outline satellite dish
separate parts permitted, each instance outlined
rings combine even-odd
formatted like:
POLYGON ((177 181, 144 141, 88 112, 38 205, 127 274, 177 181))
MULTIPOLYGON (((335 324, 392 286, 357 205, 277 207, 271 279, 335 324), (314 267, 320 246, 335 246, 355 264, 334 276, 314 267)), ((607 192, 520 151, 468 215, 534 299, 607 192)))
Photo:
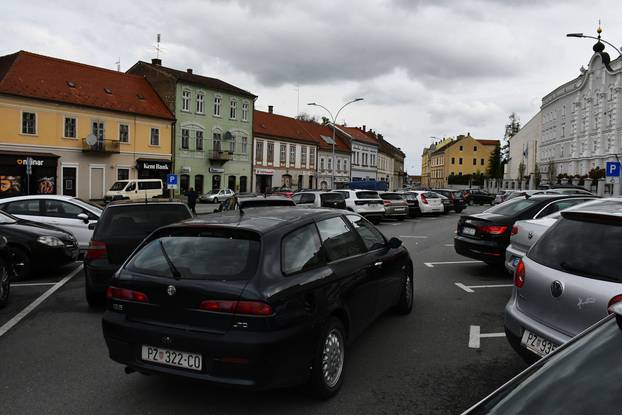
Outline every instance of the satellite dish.
POLYGON ((93 134, 89 134, 85 139, 85 141, 87 145, 92 146, 96 144, 97 142, 97 137, 93 134))
POLYGON ((228 132, 225 132, 224 137, 225 140, 231 140, 233 137, 232 133, 230 131, 226 131, 228 132))

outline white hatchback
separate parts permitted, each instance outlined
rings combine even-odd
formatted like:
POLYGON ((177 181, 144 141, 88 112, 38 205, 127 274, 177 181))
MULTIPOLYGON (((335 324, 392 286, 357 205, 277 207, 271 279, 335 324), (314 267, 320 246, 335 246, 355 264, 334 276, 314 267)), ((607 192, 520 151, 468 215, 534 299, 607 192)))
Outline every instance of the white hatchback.
POLYGON ((433 192, 427 191, 413 191, 410 193, 416 193, 419 204, 419 208, 422 214, 430 213, 437 214, 444 212, 444 208, 441 195, 433 192))
POLYGON ((74 235, 78 242, 80 250, 84 251, 88 247, 93 231, 88 226, 97 222, 101 216, 102 208, 96 205, 71 196, 55 195, 31 195, 7 198, 0 200, 0 209, 19 218, 36 222, 52 225, 69 232, 74 235))
POLYGON ((347 209, 355 212, 370 220, 372 223, 377 224, 381 221, 385 213, 384 201, 383 200, 376 191, 366 190, 336 190, 334 191, 344 195, 347 209))

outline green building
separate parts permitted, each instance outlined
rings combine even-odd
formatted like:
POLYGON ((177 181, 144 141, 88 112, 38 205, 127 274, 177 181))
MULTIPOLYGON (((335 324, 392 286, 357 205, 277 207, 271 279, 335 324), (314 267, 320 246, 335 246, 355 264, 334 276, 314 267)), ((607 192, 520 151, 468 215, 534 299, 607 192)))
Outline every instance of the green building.
POLYGON ((237 192, 246 192, 250 190, 252 167, 252 134, 254 102, 257 97, 249 92, 217 79, 194 74, 191 68, 184 71, 163 67, 160 59, 152 59, 152 63, 139 61, 127 72, 144 76, 150 83, 175 116, 176 123, 173 129, 173 171, 180 176, 179 185, 182 192, 192 187, 199 193, 207 193, 211 190, 229 188, 237 192))

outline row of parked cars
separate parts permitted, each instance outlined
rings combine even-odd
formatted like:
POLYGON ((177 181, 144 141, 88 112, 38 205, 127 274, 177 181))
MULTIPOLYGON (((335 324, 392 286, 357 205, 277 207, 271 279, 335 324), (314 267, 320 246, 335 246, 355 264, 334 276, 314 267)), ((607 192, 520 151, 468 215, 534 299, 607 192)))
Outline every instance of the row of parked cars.
POLYGON ((517 195, 480 214, 466 215, 459 220, 454 244, 457 253, 482 260, 494 266, 502 266, 513 275, 513 291, 504 311, 505 333, 509 344, 528 362, 535 364, 466 412, 469 413, 520 413, 524 412, 559 413, 616 412, 618 402, 618 389, 610 378, 618 377, 617 364, 622 358, 619 347, 622 342, 622 278, 620 274, 622 263, 618 254, 622 245, 622 198, 600 198, 582 189, 546 189, 517 195))

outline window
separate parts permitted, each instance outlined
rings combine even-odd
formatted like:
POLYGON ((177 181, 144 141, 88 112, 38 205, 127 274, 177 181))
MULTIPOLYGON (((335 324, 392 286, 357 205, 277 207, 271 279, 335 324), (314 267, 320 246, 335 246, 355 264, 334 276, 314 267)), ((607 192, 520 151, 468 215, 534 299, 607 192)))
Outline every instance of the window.
POLYGON ((231 154, 233 154, 235 153, 235 149, 236 141, 235 136, 232 136, 230 141, 229 144, 229 150, 231 154))
POLYGON ((477 152, 477 146, 474 146, 473 149, 474 152, 477 152))
POLYGON ((43 201, 44 207, 44 216, 50 217, 54 217, 72 219, 77 219, 77 215, 82 213, 86 213, 81 207, 66 202, 50 199, 43 201))
POLYGON ((187 90, 184 90, 182 93, 182 106, 181 110, 184 111, 189 112, 190 110, 190 100, 191 92, 187 90))
POLYGON ((315 148, 313 147, 311 147, 309 151, 309 166, 312 168, 316 167, 315 166, 315 159, 316 157, 315 152, 315 148))
POLYGON ((33 215, 38 216, 41 214, 40 210, 40 206, 39 199, 27 199, 29 200, 24 200, 12 202, 9 203, 5 209, 7 213, 15 215, 33 215))
POLYGON ((347 172, 347 162, 348 161, 344 160, 344 171, 347 172))
POLYGON ((323 171, 324 171, 324 158, 320 158, 320 170, 323 171))
POLYGON ((385 245, 385 240, 381 233, 373 226, 366 220, 361 217, 357 215, 348 215, 346 216, 357 232, 363 241, 368 251, 383 248, 385 245))
POLYGON ((323 249, 328 261, 333 261, 352 256, 362 254, 364 250, 355 232, 351 230, 341 217, 334 217, 317 222, 317 226, 322 241, 323 249))
POLYGON ((213 135, 213 150, 216 151, 221 151, 222 147, 221 146, 221 134, 218 132, 214 132, 213 135))
POLYGON ((200 174, 196 175, 195 176, 194 185, 194 189, 197 193, 202 194, 204 189, 204 176, 200 174))
POLYGON ((234 119, 236 118, 237 102, 238 101, 231 100, 230 103, 230 116, 228 116, 232 119, 234 119))
POLYGON ((459 149, 462 153, 463 149, 463 146, 461 146, 463 145, 459 146, 459 149))
POLYGON ((248 121, 248 113, 249 105, 247 102, 243 102, 242 105, 242 121, 248 121))
POLYGON ((310 224, 290 233, 283 238, 281 252, 281 267, 284 274, 289 275, 310 269, 322 263, 320 254, 321 244, 316 228, 314 224, 310 224))
POLYGON ((130 170, 129 168, 117 168, 117 180, 121 181, 125 181, 129 180, 129 176, 130 170))
POLYGON ((214 98, 214 102, 213 115, 219 117, 220 117, 221 113, 221 106, 222 98, 219 96, 215 96, 214 98))
POLYGON ((473 158, 473 165, 477 165, 477 159, 475 158, 473 158))
POLYGON ((306 167, 307 161, 307 148, 306 146, 302 146, 301 149, 301 167, 306 167))
POLYGON ((150 181, 139 181, 138 184, 138 190, 152 190, 156 189, 160 190, 162 188, 161 186, 161 182, 156 180, 152 180, 150 181))
POLYGON ((203 114, 204 112, 204 99, 205 97, 203 93, 197 93, 196 108, 196 112, 200 114, 203 114))
POLYGON ((189 137, 190 133, 188 129, 182 128, 181 133, 182 140, 181 141, 181 148, 184 149, 189 149, 189 137))
POLYGON ((337 162, 337 171, 341 171, 341 159, 338 159, 337 162))
POLYGON ((289 166, 293 166, 295 165, 296 155, 296 149, 295 145, 290 145, 289 148, 289 166))
POLYGON ((76 138, 76 118, 72 117, 65 117, 64 120, 64 137, 67 138, 76 138))
POLYGON ((241 139, 241 153, 245 155, 247 154, 248 150, 248 137, 243 136, 241 139))
POLYGON ((329 169, 327 170, 332 171, 332 158, 328 158, 328 164, 327 162, 328 168, 329 169))
POLYGON ((153 146, 158 146, 160 145, 159 134, 159 129, 157 128, 151 128, 150 131, 150 145, 153 146))
POLYGON ((22 112, 22 134, 28 134, 35 135, 37 130, 36 129, 36 114, 31 112, 22 112))
POLYGON ((453 156, 451 159, 451 163, 452 165, 455 164, 455 159, 453 156))
POLYGON ((480 161, 480 165, 484 165, 485 163, 485 162, 484 158, 481 158, 480 161))
POLYGON ((118 139, 120 143, 129 143, 129 125, 127 124, 119 124, 119 134, 118 139))
POLYGON ((280 166, 285 166, 286 164, 286 144, 280 144, 279 153, 279 162, 280 166))
POLYGON ((188 192, 189 188, 190 176, 186 174, 182 174, 181 176, 180 174, 180 189, 182 193, 188 192))
POLYGON ((261 141, 257 141, 256 144, 256 156, 255 154, 256 162, 257 162, 261 163, 263 160, 263 142, 261 141))
POLYGON ((270 164, 272 164, 274 160, 274 143, 272 142, 267 142, 267 162, 270 164))
POLYGON ((562 124, 561 129, 561 137, 564 137, 565 135, 565 124, 562 124))
POLYGON ((203 143, 204 139, 204 135, 203 131, 196 131, 195 134, 196 146, 196 150, 199 151, 203 151, 204 148, 203 143))
POLYGON ((461 158, 459 158, 459 164, 462 165, 463 163, 463 159, 461 158))
POLYGON ((92 134, 96 136, 98 142, 103 142, 104 140, 105 133, 104 126, 104 122, 98 121, 93 121, 92 126, 92 134))

